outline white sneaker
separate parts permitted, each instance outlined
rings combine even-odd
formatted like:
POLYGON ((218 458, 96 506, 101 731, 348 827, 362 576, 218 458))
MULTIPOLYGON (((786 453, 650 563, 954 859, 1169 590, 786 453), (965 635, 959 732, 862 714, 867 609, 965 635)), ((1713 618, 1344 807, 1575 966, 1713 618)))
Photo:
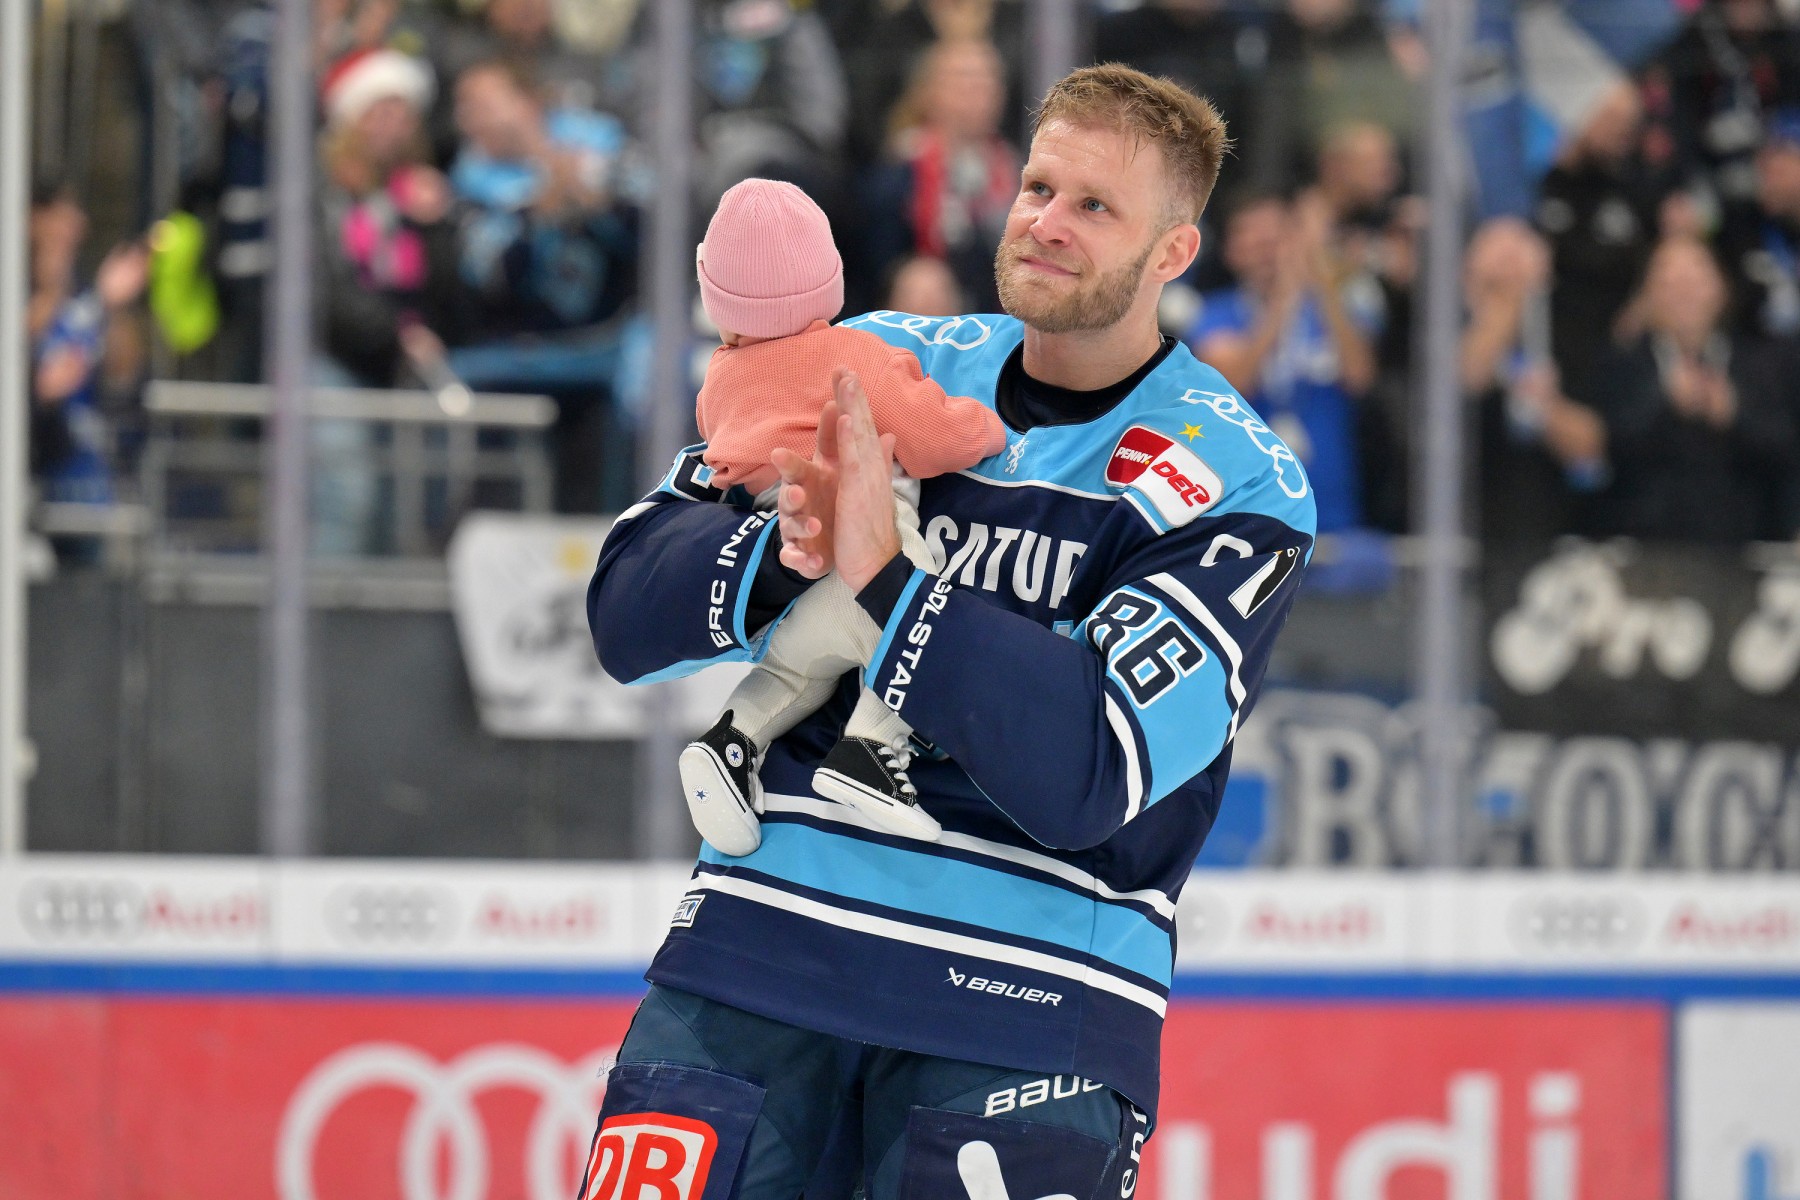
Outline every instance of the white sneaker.
POLYGON ((753 740, 731 725, 733 712, 727 709, 713 728, 683 750, 677 763, 693 826, 709 844, 728 856, 745 856, 757 849, 761 840, 759 814, 764 810, 763 791, 757 774, 758 754, 753 740))

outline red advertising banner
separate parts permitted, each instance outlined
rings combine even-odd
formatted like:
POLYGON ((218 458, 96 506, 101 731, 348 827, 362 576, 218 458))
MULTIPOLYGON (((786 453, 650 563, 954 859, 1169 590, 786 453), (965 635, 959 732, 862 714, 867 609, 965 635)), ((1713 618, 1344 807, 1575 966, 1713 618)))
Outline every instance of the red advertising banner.
MULTIPOLYGON (((138 998, 61 996, 0 999, 0 1192, 8 1200, 167 1200, 174 1197, 303 1200, 569 1200, 587 1151, 602 1088, 599 1073, 625 1031, 633 1004, 522 999, 138 998)), ((1160 1130, 1147 1146, 1133 1195, 1144 1200, 1664 1200, 1667 1194, 1668 1018, 1662 1006, 1609 1004, 1279 1003, 1233 1005, 1182 1001, 1169 1012, 1160 1130)))
POLYGON ((635 1003, 522 1000, 220 998, 171 1000, 65 997, 0 1000, 0 1195, 12 1200, 147 1200, 280 1197, 284 1200, 570 1200, 587 1154, 603 1089, 600 1073, 625 1033, 635 1003))
POLYGON ((1668 1018, 1664 1006, 1647 1004, 1264 1004, 1173 1007, 1165 1033, 1161 1126, 1149 1146, 1141 1198, 1169 1200, 1667 1200, 1668 1018))

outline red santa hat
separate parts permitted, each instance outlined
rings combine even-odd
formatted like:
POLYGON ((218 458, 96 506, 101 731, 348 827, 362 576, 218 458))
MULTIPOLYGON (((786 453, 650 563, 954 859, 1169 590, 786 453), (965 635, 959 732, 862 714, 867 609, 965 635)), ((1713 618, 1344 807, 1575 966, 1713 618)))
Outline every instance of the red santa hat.
POLYGON ((416 57, 388 49, 372 49, 353 52, 338 60, 327 72, 322 84, 322 98, 328 122, 335 127, 351 124, 379 100, 397 96, 422 114, 436 94, 430 69, 416 57))

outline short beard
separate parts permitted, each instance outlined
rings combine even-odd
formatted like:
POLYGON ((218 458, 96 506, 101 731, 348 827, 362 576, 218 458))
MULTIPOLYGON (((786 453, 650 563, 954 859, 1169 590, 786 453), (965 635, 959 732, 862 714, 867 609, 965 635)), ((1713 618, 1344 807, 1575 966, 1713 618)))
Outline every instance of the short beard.
POLYGON ((1059 334, 1107 329, 1119 323, 1135 303, 1146 263, 1155 246, 1154 238, 1134 262, 1093 280, 1060 300, 1036 295, 1030 285, 1017 280, 1017 273, 1026 269, 1020 265, 1021 254, 1015 242, 1002 242, 997 251, 995 264, 997 291, 1004 311, 1040 333, 1059 334))

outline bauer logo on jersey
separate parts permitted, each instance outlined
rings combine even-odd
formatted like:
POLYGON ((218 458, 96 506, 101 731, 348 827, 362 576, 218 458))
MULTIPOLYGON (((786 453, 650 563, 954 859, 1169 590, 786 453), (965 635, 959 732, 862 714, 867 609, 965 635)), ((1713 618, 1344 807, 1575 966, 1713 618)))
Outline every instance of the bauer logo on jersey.
POLYGON ((1169 527, 1184 525, 1217 504, 1224 487, 1216 473, 1186 446, 1145 426, 1135 425, 1129 428, 1114 448, 1105 476, 1112 486, 1136 491, 1151 503, 1169 527))

